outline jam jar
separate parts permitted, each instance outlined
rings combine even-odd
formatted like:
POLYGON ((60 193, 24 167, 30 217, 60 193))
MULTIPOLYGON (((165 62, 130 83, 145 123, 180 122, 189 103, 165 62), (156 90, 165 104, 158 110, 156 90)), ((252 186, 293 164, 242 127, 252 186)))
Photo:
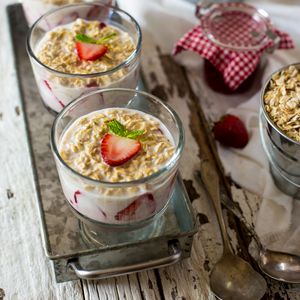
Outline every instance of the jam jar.
POLYGON ((204 59, 204 77, 208 86, 217 92, 225 94, 242 93, 247 91, 253 87, 254 83, 258 81, 259 74, 265 65, 265 61, 266 53, 272 52, 278 47, 280 39, 272 30, 271 21, 266 11, 258 9, 248 4, 233 2, 219 3, 202 1, 196 8, 196 16, 200 19, 202 31, 212 44, 217 47, 226 54, 232 51, 236 52, 263 51, 263 55, 261 55, 260 60, 256 68, 249 77, 245 79, 237 89, 233 90, 228 87, 224 81, 222 73, 207 59, 204 59), (261 49, 268 48, 265 50, 261 49))

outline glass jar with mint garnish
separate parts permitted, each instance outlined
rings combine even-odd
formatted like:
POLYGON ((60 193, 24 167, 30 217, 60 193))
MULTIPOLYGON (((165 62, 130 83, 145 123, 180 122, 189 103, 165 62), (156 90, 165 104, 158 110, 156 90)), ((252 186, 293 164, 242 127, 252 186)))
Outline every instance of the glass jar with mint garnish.
MULTIPOLYGON (((92 239, 101 240, 106 239, 108 232, 126 240, 126 232, 141 232, 136 230, 152 225, 161 217, 168 206, 169 201, 172 195, 177 177, 179 161, 184 147, 184 133, 181 121, 175 111, 156 97, 144 92, 130 89, 112 88, 98 90, 80 97, 72 102, 61 111, 54 121, 51 133, 51 146, 62 188, 66 200, 74 214, 82 221, 81 225, 86 235, 92 239)), ((147 230, 142 232, 149 234, 147 230)))

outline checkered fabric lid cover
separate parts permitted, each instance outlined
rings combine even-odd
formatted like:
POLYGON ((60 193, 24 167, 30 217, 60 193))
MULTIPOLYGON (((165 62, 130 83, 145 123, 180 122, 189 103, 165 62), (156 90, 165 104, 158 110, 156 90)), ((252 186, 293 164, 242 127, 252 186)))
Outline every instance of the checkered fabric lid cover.
POLYGON ((294 48, 294 44, 289 35, 278 30, 271 26, 269 19, 267 14, 258 13, 257 9, 249 5, 242 3, 222 3, 214 6, 208 13, 201 17, 201 23, 185 34, 177 43, 174 48, 173 53, 175 55, 185 50, 192 50, 208 60, 222 73, 224 81, 230 89, 234 90, 238 88, 244 80, 248 78, 255 70, 260 60, 262 54, 265 50, 274 48, 274 41, 269 37, 270 33, 279 37, 279 43, 277 47, 280 49, 287 49, 294 48))

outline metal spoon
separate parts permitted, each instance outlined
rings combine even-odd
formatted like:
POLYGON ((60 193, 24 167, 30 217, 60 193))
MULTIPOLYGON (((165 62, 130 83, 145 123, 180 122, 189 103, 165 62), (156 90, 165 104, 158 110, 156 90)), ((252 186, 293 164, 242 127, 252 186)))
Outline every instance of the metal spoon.
MULTIPOLYGON (((261 244, 260 240, 255 231, 254 227, 250 224, 247 221, 241 212, 228 197, 224 191, 221 194, 222 199, 221 199, 226 208, 239 218, 239 219, 247 228, 249 232, 254 239, 257 245, 258 249, 258 254, 256 258, 261 271, 270 277, 277 280, 285 282, 294 283, 300 283, 300 256, 282 252, 267 249, 261 244)), ((219 186, 219 182, 217 181, 215 182, 208 182, 212 187, 219 186)), ((205 171, 201 176, 201 180, 204 181, 205 179, 205 171)), ((204 184, 208 187, 208 183, 204 184)), ((203 165, 204 169, 206 167, 203 165)), ((217 172, 215 175, 217 176, 217 172)))
POLYGON ((278 251, 270 250, 263 246, 258 237, 253 226, 249 224, 238 208, 235 206, 233 201, 228 201, 230 200, 226 194, 227 193, 221 193, 222 198, 222 202, 228 210, 238 217, 241 222, 246 226, 250 234, 257 244, 258 252, 256 259, 261 270, 263 272, 270 277, 277 280, 285 282, 294 283, 300 283, 300 256, 295 255, 278 251))
POLYGON ((233 253, 231 249, 225 224, 222 213, 220 197, 219 178, 215 166, 211 164, 208 160, 204 160, 201 164, 201 178, 213 203, 214 208, 216 213, 220 228, 224 247, 221 259, 216 263, 210 275, 210 284, 212 292, 218 297, 224 300, 257 300, 262 298, 266 291, 267 286, 264 278, 250 266, 251 265, 233 253))

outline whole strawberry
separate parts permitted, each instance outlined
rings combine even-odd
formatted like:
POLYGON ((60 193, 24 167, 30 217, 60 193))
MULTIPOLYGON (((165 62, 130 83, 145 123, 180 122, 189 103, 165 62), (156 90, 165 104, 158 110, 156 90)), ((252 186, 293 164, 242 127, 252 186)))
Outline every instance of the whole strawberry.
POLYGON ((216 140, 220 142, 223 146, 230 147, 239 148, 243 148, 247 145, 249 138, 248 133, 244 124, 239 118, 233 115, 227 114, 222 117, 217 123, 215 123, 212 131, 216 140))

